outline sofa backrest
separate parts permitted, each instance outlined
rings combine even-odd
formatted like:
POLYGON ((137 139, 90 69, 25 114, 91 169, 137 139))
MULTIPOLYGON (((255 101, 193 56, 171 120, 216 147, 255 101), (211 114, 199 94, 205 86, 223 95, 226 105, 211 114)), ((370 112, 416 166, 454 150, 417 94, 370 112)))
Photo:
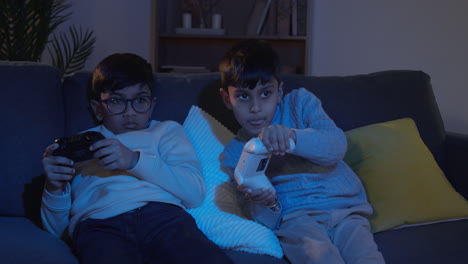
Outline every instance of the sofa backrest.
MULTIPOLYGON (((0 110, 5 114, 3 126, 0 130, 0 154, 4 163, 0 168, 0 216, 23 216, 38 217, 43 185, 43 170, 41 162, 43 151, 53 140, 61 136, 77 133, 95 125, 91 115, 87 108, 86 89, 91 73, 87 70, 66 78, 62 85, 59 73, 55 68, 44 64, 21 62, 0 62, 0 82, 4 97, 0 110)), ((428 75, 419 71, 385 71, 363 75, 339 77, 309 77, 298 75, 286 75, 282 76, 286 93, 294 88, 305 87, 321 99, 324 108, 337 125, 345 131, 357 127, 404 117, 414 118, 422 138, 433 154, 441 167, 445 169, 444 150, 445 131, 428 75)), ((195 74, 173 74, 155 73, 157 103, 152 117, 157 120, 175 120, 182 124, 191 105, 198 105, 220 121, 233 132, 239 128, 231 112, 224 107, 219 95, 220 82, 218 73, 195 74)))
POLYGON ((0 131, 0 155, 3 163, 0 167, 0 216, 39 216, 38 211, 43 184, 43 177, 39 177, 43 171, 41 162, 44 149, 56 138, 64 134, 64 121, 61 84, 61 78, 57 69, 47 65, 27 62, 0 62, 0 85, 3 97, 0 107, 3 116, 0 131))
POLYGON ((402 70, 384 71, 367 74, 341 77, 302 77, 293 75, 283 78, 288 87, 305 87, 321 99, 323 107, 328 114, 343 131, 367 125, 407 117, 412 118, 416 123, 422 139, 431 151, 442 169, 445 169, 445 129, 432 88, 429 75, 421 71, 402 70))
MULTIPOLYGON (((421 71, 397 70, 378 72, 369 74, 339 77, 315 77, 299 75, 283 75, 285 94, 294 88, 305 87, 321 99, 323 107, 336 124, 345 131, 354 128, 375 123, 406 117, 414 118, 422 138, 433 154, 441 167, 445 168, 444 151, 445 132, 442 120, 432 89, 429 76, 421 71)), ((175 120, 182 124, 191 105, 198 105, 224 124, 228 128, 235 133, 239 127, 231 112, 224 107, 219 95, 220 82, 218 73, 184 74, 155 73, 156 97, 156 103, 153 118, 157 120, 175 120)), ((87 106, 85 88, 91 74, 90 72, 82 72, 66 79, 64 84, 66 115, 66 134, 76 133, 94 125, 92 118, 85 110, 87 106)))

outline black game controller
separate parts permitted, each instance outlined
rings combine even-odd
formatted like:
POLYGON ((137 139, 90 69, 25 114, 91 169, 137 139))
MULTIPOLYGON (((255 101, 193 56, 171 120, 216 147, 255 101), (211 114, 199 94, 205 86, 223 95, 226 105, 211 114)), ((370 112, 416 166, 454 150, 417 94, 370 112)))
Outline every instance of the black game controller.
POLYGON ((89 150, 89 147, 96 142, 100 140, 105 138, 101 133, 93 131, 90 131, 82 133, 57 139, 55 142, 59 144, 59 148, 54 151, 53 154, 55 156, 61 156, 66 157, 76 162, 92 159, 94 152, 89 150))

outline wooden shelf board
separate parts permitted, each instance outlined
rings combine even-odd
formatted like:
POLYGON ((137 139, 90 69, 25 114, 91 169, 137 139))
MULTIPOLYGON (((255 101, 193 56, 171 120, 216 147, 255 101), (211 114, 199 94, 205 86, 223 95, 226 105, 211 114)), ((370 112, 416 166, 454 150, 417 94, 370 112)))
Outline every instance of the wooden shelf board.
POLYGON ((161 39, 207 39, 228 40, 232 40, 255 39, 274 40, 281 41, 306 41, 306 36, 262 36, 264 35, 256 36, 234 35, 206 35, 186 34, 160 34, 159 37, 161 39))

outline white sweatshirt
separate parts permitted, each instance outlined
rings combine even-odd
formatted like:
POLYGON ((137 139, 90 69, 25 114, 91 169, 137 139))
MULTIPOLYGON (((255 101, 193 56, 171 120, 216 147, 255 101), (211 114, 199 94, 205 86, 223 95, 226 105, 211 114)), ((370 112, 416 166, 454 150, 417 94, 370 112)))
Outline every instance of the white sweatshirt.
POLYGON ((163 202, 177 205, 183 208, 192 208, 201 205, 206 191, 201 167, 195 151, 183 128, 178 123, 171 121, 151 121, 147 129, 115 135, 103 126, 98 126, 87 131, 100 131, 106 138, 113 137, 119 139, 122 144, 132 150, 140 152, 139 160, 133 169, 127 171, 121 170, 107 171, 98 165, 98 160, 90 160, 77 163, 75 167, 77 173, 62 195, 52 195, 44 189, 42 200, 41 213, 44 228, 59 238, 63 235, 67 227, 71 235, 77 223, 87 218, 104 219, 138 208, 150 202, 163 202))

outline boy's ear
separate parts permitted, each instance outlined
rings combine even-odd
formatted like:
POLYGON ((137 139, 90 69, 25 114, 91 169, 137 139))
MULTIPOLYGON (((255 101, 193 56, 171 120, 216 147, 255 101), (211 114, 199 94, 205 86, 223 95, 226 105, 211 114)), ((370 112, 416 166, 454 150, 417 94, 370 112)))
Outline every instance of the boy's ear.
POLYGON ((279 98, 278 102, 280 102, 282 100, 283 94, 283 82, 280 82, 279 86, 278 87, 278 100, 279 98))
POLYGON ((223 101, 223 102, 228 109, 231 110, 232 110, 232 105, 230 101, 230 98, 228 93, 225 89, 221 88, 219 89, 221 97, 223 101))
POLYGON ((99 102, 95 100, 91 100, 90 104, 92 109, 93 109, 94 114, 97 120, 101 122, 102 120, 103 122, 104 115, 103 111, 102 106, 99 102))

